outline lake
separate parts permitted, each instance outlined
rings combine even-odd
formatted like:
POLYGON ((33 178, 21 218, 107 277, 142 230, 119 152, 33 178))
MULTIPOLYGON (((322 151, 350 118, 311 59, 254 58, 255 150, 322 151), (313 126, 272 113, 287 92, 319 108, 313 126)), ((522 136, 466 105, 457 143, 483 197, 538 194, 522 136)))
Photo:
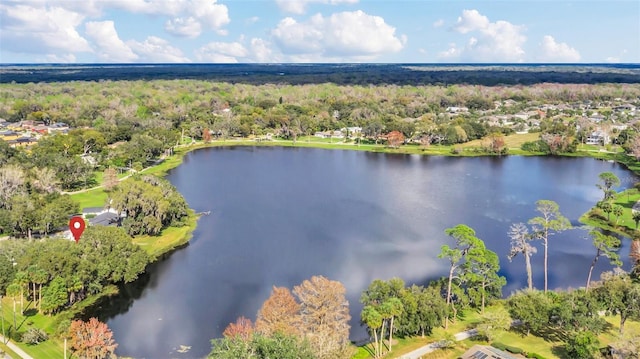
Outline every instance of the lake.
MULTIPOLYGON (((596 186, 600 172, 612 171, 622 179, 622 187, 629 187, 637 178, 629 171, 615 163, 586 158, 526 157, 515 156, 463 158, 384 154, 354 151, 269 147, 229 147, 203 149, 187 154, 182 165, 171 171, 168 177, 196 211, 211 211, 211 215, 201 217, 189 245, 151 267, 148 274, 124 290, 100 315, 113 330, 118 345, 117 354, 139 358, 181 358, 204 357, 210 350, 210 338, 220 337, 226 325, 242 315, 255 320, 256 313, 274 286, 292 287, 316 274, 340 281, 346 286, 352 317, 352 340, 366 338, 366 331, 359 326, 360 294, 372 280, 399 277, 410 283, 422 284, 447 273, 447 262, 437 258, 441 245, 448 242, 444 229, 463 223, 473 228, 490 249, 498 253, 508 284, 503 290, 506 295, 527 285, 523 257, 507 260, 510 242, 507 232, 511 223, 524 222, 537 215, 534 202, 541 199, 556 200, 562 213, 576 226, 578 218, 603 196, 596 186), (181 345, 192 347, 185 353, 177 352, 181 345)), ((583 287, 595 251, 585 229, 577 229, 553 236, 550 241, 549 288, 583 287)), ((543 288, 542 247, 538 242, 539 253, 532 257, 535 287, 543 288)), ((610 268, 606 259, 600 259, 594 272, 594 278, 610 268)), ((620 252, 628 270, 629 241, 625 240, 620 252)))

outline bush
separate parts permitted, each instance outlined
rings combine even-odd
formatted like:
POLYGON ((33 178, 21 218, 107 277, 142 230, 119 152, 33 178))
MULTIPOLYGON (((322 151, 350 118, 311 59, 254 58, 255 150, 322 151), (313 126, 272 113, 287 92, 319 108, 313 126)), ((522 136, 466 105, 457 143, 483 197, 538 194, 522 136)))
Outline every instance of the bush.
POLYGON ((48 339, 48 335, 42 330, 37 328, 31 328, 21 336, 24 343, 30 344, 32 345, 36 345, 47 340, 48 339))
POLYGON ((527 358, 538 359, 546 359, 545 357, 539 354, 535 353, 527 353, 526 356, 527 358))
POLYGON ((524 352, 524 350, 518 347, 510 346, 506 345, 505 348, 505 350, 513 354, 520 354, 524 352))
POLYGON ((495 342, 490 345, 500 350, 505 350, 507 345, 499 342, 495 342))
POLYGON ((510 346, 499 342, 495 342, 491 344, 494 348, 495 348, 515 354, 520 354, 524 353, 524 350, 518 347, 510 346))

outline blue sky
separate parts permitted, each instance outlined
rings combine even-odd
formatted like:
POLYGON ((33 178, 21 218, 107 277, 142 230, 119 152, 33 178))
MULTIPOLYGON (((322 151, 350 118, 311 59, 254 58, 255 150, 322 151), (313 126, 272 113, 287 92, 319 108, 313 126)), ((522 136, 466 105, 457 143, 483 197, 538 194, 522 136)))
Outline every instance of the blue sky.
POLYGON ((1 0, 0 5, 0 63, 76 62, 81 63, 191 62, 214 63, 350 62, 472 63, 495 62, 523 63, 538 62, 604 63, 609 62, 640 63, 640 0, 528 1, 380 0, 1 0))

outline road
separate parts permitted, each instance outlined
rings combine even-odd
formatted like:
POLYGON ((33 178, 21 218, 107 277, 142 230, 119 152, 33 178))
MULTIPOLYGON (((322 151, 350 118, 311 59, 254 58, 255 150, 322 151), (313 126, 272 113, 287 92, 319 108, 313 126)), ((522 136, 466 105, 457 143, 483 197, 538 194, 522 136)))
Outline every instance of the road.
MULTIPOLYGON (((6 343, 6 347, 7 346, 13 351, 17 354, 18 354, 20 358, 25 359, 34 359, 13 343, 10 341, 6 342, 6 339, 6 338, 1 335, 0 336, 0 340, 3 343, 7 342, 6 343)), ((7 356, 7 355, 8 354, 5 354, 5 358, 12 358, 7 356)), ((20 359, 18 358, 13 358, 16 359, 20 359)))
MULTIPOLYGON (((434 351, 441 348, 439 342, 435 342, 417 349, 411 352, 402 355, 397 359, 418 359, 425 355, 434 351)), ((477 334, 477 329, 472 329, 467 331, 461 332, 454 335, 456 341, 459 341, 467 339, 477 334)))

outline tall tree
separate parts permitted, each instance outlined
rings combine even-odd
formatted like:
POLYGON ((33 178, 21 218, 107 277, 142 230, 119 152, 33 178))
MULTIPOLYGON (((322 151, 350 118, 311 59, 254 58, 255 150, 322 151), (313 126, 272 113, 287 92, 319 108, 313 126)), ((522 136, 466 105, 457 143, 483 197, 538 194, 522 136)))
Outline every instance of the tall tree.
POLYGON ((269 336, 277 332, 287 335, 300 335, 299 327, 301 322, 300 315, 300 304, 298 304, 288 288, 274 286, 271 295, 263 304, 257 315, 256 324, 256 330, 264 335, 269 336))
MULTIPOLYGON (((451 228, 446 229, 445 233, 455 240, 455 246, 444 245, 441 247, 441 251, 438 257, 448 259, 450 265, 448 277, 446 297, 445 296, 447 306, 451 306, 452 287, 453 279, 459 276, 457 274, 463 262, 463 259, 472 248, 477 247, 484 247, 484 243, 478 238, 477 238, 473 229, 463 224, 459 224, 451 228)), ((445 328, 448 328, 448 314, 445 320, 445 328)))
POLYGON ((13 302, 13 327, 17 329, 16 320, 16 297, 20 296, 21 291, 21 287, 18 283, 14 281, 13 283, 9 285, 6 289, 6 292, 7 296, 11 297, 13 302))
POLYGON ((55 277, 44 290, 42 299, 41 308, 44 313, 55 313, 67 303, 67 294, 65 282, 62 277, 55 277))
MULTIPOLYGON (((383 317, 377 310, 373 305, 365 305, 361 313, 361 322, 368 327, 374 338, 374 358, 379 358, 382 354, 381 346, 382 338, 378 339, 378 330, 382 328, 383 322, 383 317)), ((382 334, 380 332, 380 337, 382 334)))
POLYGON ((550 236, 554 234, 571 228, 571 225, 568 219, 561 214, 557 203, 550 200, 540 200, 536 202, 536 209, 542 215, 532 218, 529 222, 533 227, 535 237, 543 241, 544 253, 544 291, 548 291, 548 245, 550 236))
POLYGON ((500 269, 499 259, 496 253, 483 247, 477 247, 472 249, 468 252, 467 259, 464 265, 464 277, 470 297, 476 297, 476 308, 477 306, 477 296, 480 296, 481 313, 484 313, 485 305, 488 298, 501 298, 502 288, 506 283, 506 278, 497 274, 500 269))
POLYGON ((640 211, 632 210, 632 219, 634 220, 636 229, 638 229, 638 226, 640 222, 640 211))
POLYGON ((103 184, 105 191, 110 192, 115 189, 119 182, 116 171, 112 166, 104 170, 103 180, 103 184))
POLYGON ((536 290, 524 290, 513 294, 507 301, 509 313, 513 319, 521 321, 522 326, 526 329, 527 335, 532 331, 538 333, 547 328, 549 324, 549 320, 553 306, 552 300, 546 293, 536 290))
POLYGON ((385 308, 385 312, 389 321, 389 338, 388 343, 390 353, 392 351, 392 347, 394 327, 394 319, 399 317, 403 312, 404 309, 401 300, 398 298, 394 297, 389 299, 383 303, 383 307, 385 308))
POLYGON ((322 276, 314 276, 309 280, 305 280, 298 286, 294 287, 293 292, 297 297, 301 306, 301 327, 310 343, 316 350, 316 354, 319 359, 340 357, 348 350, 349 343, 350 316, 348 302, 345 297, 346 290, 342 283, 328 279, 322 276))
POLYGON ((511 249, 508 257, 510 261, 519 254, 522 254, 525 259, 525 264, 527 276, 528 289, 533 290, 532 271, 530 257, 537 252, 537 249, 530 244, 530 242, 533 238, 529 233, 528 229, 524 223, 515 223, 517 224, 512 224, 508 233, 511 239, 511 249))
POLYGON ((614 173, 610 172, 603 172, 599 174, 599 182, 596 186, 602 190, 603 190, 603 199, 606 200, 611 198, 612 191, 612 187, 616 187, 620 185, 620 180, 614 173))
POLYGON ((106 324, 99 321, 95 318, 91 318, 88 322, 77 320, 73 321, 69 328, 70 345, 73 352, 80 358, 115 358, 114 352, 117 346, 113 338, 113 334, 106 324))
POLYGON ((596 250, 596 254, 590 266, 586 285, 586 289, 588 292, 591 281, 592 272, 600 256, 608 257, 611 263, 611 264, 619 266, 622 264, 616 250, 620 245, 620 241, 618 238, 608 235, 606 235, 596 229, 589 232, 589 233, 592 238, 592 242, 596 250))
POLYGON ((628 318, 633 318, 640 319, 640 283, 635 283, 628 273, 617 271, 602 274, 602 282, 598 284, 594 291, 596 295, 608 313, 620 315, 619 333, 624 333, 624 326, 628 318))
POLYGON ((623 207, 620 205, 614 205, 612 210, 614 215, 616 216, 616 220, 615 225, 618 225, 618 223, 620 219, 621 216, 623 215, 624 211, 623 207))

